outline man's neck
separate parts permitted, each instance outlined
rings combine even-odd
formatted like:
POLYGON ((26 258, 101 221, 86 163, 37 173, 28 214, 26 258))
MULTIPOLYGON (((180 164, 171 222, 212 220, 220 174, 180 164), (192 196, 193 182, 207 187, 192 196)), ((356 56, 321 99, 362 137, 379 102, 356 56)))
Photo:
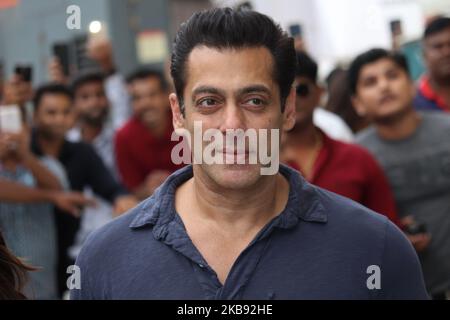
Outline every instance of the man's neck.
POLYGON ((141 122, 150 132, 153 136, 159 139, 164 138, 165 136, 169 125, 167 121, 165 120, 155 126, 149 126, 147 125, 143 122, 141 122))
POLYGON ((253 188, 249 188, 245 190, 238 190, 224 189, 217 186, 207 177, 194 167, 194 178, 184 184, 181 197, 190 199, 190 205, 192 214, 196 214, 201 221, 208 221, 216 225, 220 225, 223 231, 230 230, 230 233, 236 233, 245 234, 254 230, 259 230, 273 218, 282 212, 286 205, 289 192, 289 185, 286 179, 280 174, 273 176, 266 176, 257 184, 253 188))
POLYGON ((99 136, 102 130, 102 126, 95 126, 89 125, 85 123, 81 123, 80 126, 81 133, 81 137, 84 142, 91 143, 99 136))
POLYGON ((445 102, 447 106, 450 106, 450 78, 446 79, 438 79, 431 77, 430 78, 430 84, 431 86, 438 95, 442 97, 445 102))
POLYGON ((304 125, 300 125, 295 127, 292 131, 288 133, 287 140, 287 144, 296 148, 306 149, 315 148, 318 142, 318 136, 319 131, 314 125, 312 121, 304 125))
POLYGON ((38 133, 37 138, 37 142, 41 150, 44 155, 51 156, 58 159, 63 145, 64 143, 64 139, 52 139, 44 136, 38 133))
POLYGON ((401 140, 410 137, 417 129, 420 124, 421 118, 420 114, 418 113, 411 107, 407 112, 391 119, 384 121, 380 121, 376 122, 376 129, 380 137, 386 140, 401 140))

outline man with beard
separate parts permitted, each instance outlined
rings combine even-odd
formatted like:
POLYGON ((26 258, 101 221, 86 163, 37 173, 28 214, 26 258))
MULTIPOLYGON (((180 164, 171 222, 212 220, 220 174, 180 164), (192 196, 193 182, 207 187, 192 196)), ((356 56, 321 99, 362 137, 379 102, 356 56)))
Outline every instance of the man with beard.
POLYGON ((426 110, 450 112, 450 17, 438 17, 429 23, 424 33, 423 42, 423 56, 427 70, 427 74, 422 77, 419 82, 418 92, 413 103, 417 109, 425 111, 426 110))
POLYGON ((92 145, 102 159, 113 174, 117 177, 117 173, 114 158, 114 152, 113 143, 114 131, 109 122, 110 105, 105 92, 103 74, 99 72, 86 72, 78 76, 72 83, 72 89, 74 96, 74 108, 76 119, 75 126, 68 133, 68 139, 72 141, 83 141, 92 145))
MULTIPOLYGON (((114 205, 116 211, 124 211, 128 205, 128 197, 125 191, 115 179, 91 145, 83 142, 69 142, 65 137, 72 123, 72 95, 70 90, 64 86, 55 84, 48 84, 37 89, 34 100, 35 111, 34 118, 35 129, 32 138, 32 151, 39 156, 45 156, 58 159, 65 169, 71 191, 83 191, 87 186, 97 195, 114 205)), ((80 225, 80 218, 56 213, 55 217, 56 221, 58 248, 58 282, 60 294, 66 291, 67 267, 73 263, 74 258, 68 254, 68 250, 73 244, 80 225)))
POLYGON ((296 103, 296 123, 293 129, 287 133, 282 155, 284 161, 301 172, 308 181, 318 186, 354 200, 379 213, 386 215, 393 223, 398 223, 394 199, 386 178, 382 170, 371 154, 364 149, 357 145, 345 143, 332 138, 313 123, 313 117, 314 111, 320 102, 322 90, 317 82, 318 66, 307 54, 299 52, 297 56, 297 62, 295 82, 297 98, 296 103))
POLYGON ((172 127, 170 110, 168 97, 167 84, 163 74, 157 71, 148 69, 139 69, 130 75, 127 80, 133 113, 133 117, 118 131, 115 141, 117 163, 123 184, 141 200, 152 194, 155 189, 174 171, 180 167, 171 162, 171 151, 176 143, 171 141, 172 127))

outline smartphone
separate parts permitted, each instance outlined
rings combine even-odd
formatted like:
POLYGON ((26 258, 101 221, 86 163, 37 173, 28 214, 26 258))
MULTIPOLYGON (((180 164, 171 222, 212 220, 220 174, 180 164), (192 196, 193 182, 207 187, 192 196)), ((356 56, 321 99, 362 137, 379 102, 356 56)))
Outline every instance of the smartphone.
POLYGON ((32 66, 28 65, 16 65, 15 68, 15 74, 21 76, 22 80, 26 82, 32 82, 32 78, 33 72, 32 66))
POLYGON ((401 20, 394 20, 390 21, 390 27, 391 35, 396 36, 402 35, 402 24, 401 20))
POLYGON ((14 133, 12 134, 20 133, 22 129, 22 123, 21 112, 19 106, 15 105, 10 105, 6 106, 0 106, 0 132, 5 133, 14 133))
POLYGON ((427 233, 427 229, 425 223, 415 222, 406 226, 404 232, 410 235, 424 234, 427 233))
POLYGON ((291 36, 295 38, 301 38, 303 36, 303 32, 302 27, 300 24, 293 24, 289 26, 289 31, 291 36))
POLYGON ((55 43, 52 48, 53 54, 56 58, 57 57, 61 65, 65 76, 69 76, 69 65, 70 61, 69 52, 69 47, 67 44, 63 43, 55 43))

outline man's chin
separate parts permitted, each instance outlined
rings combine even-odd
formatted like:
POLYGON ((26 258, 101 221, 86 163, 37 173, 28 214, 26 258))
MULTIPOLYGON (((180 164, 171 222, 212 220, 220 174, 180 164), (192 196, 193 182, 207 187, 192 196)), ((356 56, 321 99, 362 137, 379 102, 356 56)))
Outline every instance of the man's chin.
POLYGON ((408 109, 404 107, 394 106, 389 108, 385 107, 386 108, 380 108, 375 117, 374 116, 375 121, 382 123, 385 122, 389 123, 390 122, 397 119, 405 113, 408 109))
POLYGON ((219 186, 226 189, 240 190, 249 188, 255 185, 261 178, 261 166, 253 164, 254 165, 246 164, 235 164, 229 165, 225 164, 223 165, 216 165, 210 166, 208 174, 211 179, 219 186))

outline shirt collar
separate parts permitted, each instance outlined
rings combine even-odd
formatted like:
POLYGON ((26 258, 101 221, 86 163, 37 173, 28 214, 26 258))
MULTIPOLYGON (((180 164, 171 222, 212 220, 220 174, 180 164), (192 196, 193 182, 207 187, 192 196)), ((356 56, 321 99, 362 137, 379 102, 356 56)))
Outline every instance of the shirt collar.
POLYGON ((430 81, 430 79, 428 75, 423 75, 419 81, 419 90, 424 97, 436 103, 437 106, 442 109, 447 111, 450 110, 450 107, 446 105, 445 101, 438 94, 432 87, 430 81))
MULTIPOLYGON (((193 177, 192 166, 187 166, 172 174, 155 192, 153 196, 143 202, 137 210, 139 210, 136 217, 132 221, 129 227, 134 229, 144 227, 150 225, 154 226, 154 233, 156 238, 164 237, 167 232, 167 225, 176 217, 175 202, 175 192, 178 186, 193 177)), ((296 171, 284 165, 280 165, 280 173, 288 179, 290 186, 289 196, 287 204, 285 208, 278 218, 277 227, 286 229, 295 226, 299 221, 327 223, 327 214, 318 194, 317 189, 310 184, 296 171)))

